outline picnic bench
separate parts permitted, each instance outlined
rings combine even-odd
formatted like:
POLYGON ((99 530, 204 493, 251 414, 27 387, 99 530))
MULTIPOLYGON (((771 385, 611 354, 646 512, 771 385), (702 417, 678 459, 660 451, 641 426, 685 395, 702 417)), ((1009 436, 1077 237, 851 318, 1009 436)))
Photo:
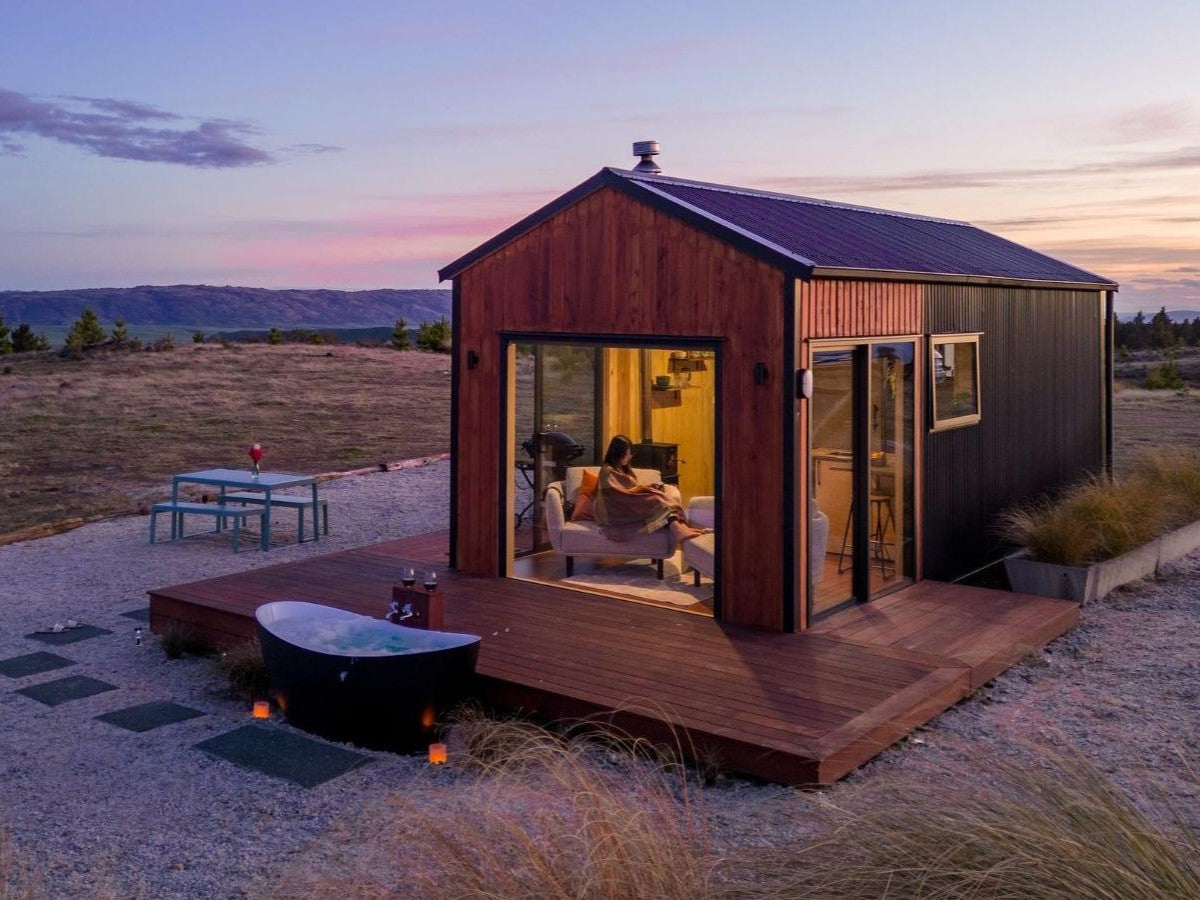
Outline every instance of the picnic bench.
POLYGON ((171 540, 181 539, 184 535, 184 515, 195 514, 211 516, 216 519, 214 531, 219 532, 223 529, 227 520, 232 519, 232 547, 235 554, 239 549, 240 528, 250 518, 261 518, 264 512, 264 507, 233 506, 227 505, 177 501, 154 503, 151 510, 150 535, 150 544, 156 543, 157 514, 171 512, 171 540))
MULTIPOLYGON (((314 501, 310 496, 302 495, 272 494, 270 501, 273 508, 278 506, 292 508, 298 510, 298 543, 304 543, 306 510, 314 509, 313 521, 315 529, 318 519, 317 513, 319 511, 323 534, 329 535, 328 510, 328 501, 322 497, 314 501)), ((235 501, 243 505, 248 504, 265 505, 266 499, 264 493, 250 492, 224 493, 223 498, 225 502, 235 501)))

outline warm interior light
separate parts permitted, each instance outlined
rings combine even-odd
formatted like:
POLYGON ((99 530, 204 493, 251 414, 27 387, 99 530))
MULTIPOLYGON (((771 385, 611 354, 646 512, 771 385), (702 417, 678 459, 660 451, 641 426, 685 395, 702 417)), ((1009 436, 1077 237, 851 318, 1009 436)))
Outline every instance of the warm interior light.
POLYGON ((447 763, 447 744, 439 742, 429 744, 429 762, 435 765, 447 763))
POLYGON ((268 719, 270 716, 270 706, 269 701, 260 700, 254 702, 252 714, 255 719, 268 719))

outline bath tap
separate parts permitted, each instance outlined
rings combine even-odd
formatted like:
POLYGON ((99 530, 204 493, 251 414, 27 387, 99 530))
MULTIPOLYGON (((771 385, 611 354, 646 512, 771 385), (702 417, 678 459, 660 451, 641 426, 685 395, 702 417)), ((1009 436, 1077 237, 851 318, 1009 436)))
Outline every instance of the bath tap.
POLYGON ((385 620, 397 625, 402 624, 404 620, 411 618, 415 615, 411 603, 406 603, 402 605, 396 600, 392 600, 389 611, 385 620))

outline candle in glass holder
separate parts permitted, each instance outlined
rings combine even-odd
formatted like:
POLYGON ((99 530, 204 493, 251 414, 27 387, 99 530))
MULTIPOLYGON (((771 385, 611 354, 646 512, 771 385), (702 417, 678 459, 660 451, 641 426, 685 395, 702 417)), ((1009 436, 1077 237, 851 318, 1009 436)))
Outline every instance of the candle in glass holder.
POLYGON ((429 762, 434 765, 439 765, 447 762, 447 744, 438 742, 429 744, 429 762))
POLYGON ((268 719, 270 716, 270 706, 269 701, 264 700, 254 701, 252 713, 254 719, 268 719))

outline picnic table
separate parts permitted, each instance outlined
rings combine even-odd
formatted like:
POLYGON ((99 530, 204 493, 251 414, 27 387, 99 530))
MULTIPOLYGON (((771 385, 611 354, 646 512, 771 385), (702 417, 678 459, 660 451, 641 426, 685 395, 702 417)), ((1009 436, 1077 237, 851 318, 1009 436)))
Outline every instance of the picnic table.
POLYGON ((224 505, 227 489, 262 492, 261 547, 262 551, 269 551, 272 498, 272 492, 290 488, 310 486, 312 495, 313 539, 319 540, 318 513, 320 505, 316 477, 309 475, 261 472, 255 476, 251 471, 220 468, 179 474, 172 476, 172 488, 171 505, 178 506, 179 485, 184 484, 198 484, 218 487, 220 492, 218 503, 224 505))

